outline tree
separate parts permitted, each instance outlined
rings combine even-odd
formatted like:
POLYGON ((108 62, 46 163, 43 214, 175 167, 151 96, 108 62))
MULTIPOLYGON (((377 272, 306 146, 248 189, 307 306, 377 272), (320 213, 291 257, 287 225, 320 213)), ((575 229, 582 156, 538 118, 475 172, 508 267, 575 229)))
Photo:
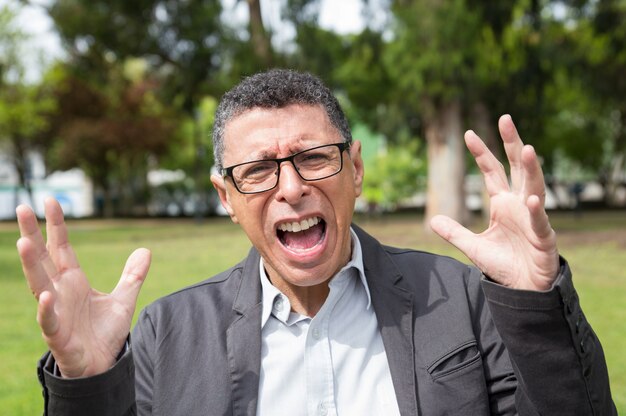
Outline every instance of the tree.
POLYGON ((593 30, 593 36, 582 39, 580 52, 583 53, 585 65, 579 75, 592 87, 587 90, 605 110, 605 120, 609 120, 606 145, 609 155, 608 162, 603 170, 603 174, 607 198, 607 202, 612 205, 618 203, 616 194, 619 187, 626 185, 625 173, 626 169, 626 76, 626 29, 623 23, 626 18, 626 3, 622 0, 601 0, 585 2, 583 10, 588 12, 584 17, 588 19, 593 30))
MULTIPOLYGON (((73 66, 82 71, 82 76, 90 76, 90 82, 106 82, 107 73, 97 70, 112 62, 122 62, 129 58, 142 58, 148 63, 152 73, 158 75, 160 100, 177 107, 190 119, 194 121, 195 164, 193 174, 198 195, 206 195, 202 180, 211 165, 211 154, 207 151, 197 119, 200 100, 207 95, 216 95, 224 89, 223 69, 228 65, 228 54, 223 46, 233 39, 227 28, 220 20, 221 2, 212 0, 171 1, 155 0, 132 2, 120 0, 57 0, 50 6, 49 11, 69 52, 73 66)), ((199 197, 196 213, 203 211, 204 198, 199 197)))
POLYGON ((503 44, 509 61, 526 63, 506 77, 511 80, 511 95, 516 98, 509 104, 515 111, 525 115, 520 125, 531 143, 543 157, 545 172, 563 173, 561 180, 581 180, 564 171, 558 166, 565 161, 570 165, 577 165, 581 171, 589 172, 587 178, 597 175, 606 186, 607 203, 614 203, 612 196, 619 185, 619 172, 623 175, 623 167, 619 168, 625 149, 620 144, 620 114, 625 114, 623 73, 626 69, 626 55, 622 52, 626 41, 626 33, 622 27, 620 17, 625 14, 615 1, 568 0, 563 2, 543 1, 520 2, 514 13, 519 17, 504 31, 508 41, 503 44))
POLYGON ((261 0, 246 0, 249 12, 249 26, 250 39, 254 54, 258 59, 261 65, 267 68, 271 67, 274 60, 273 55, 274 54, 270 37, 264 26, 262 17, 261 4, 261 0))
POLYGON ((56 138, 56 145, 50 154, 51 166, 61 169, 81 167, 93 181, 102 202, 100 214, 107 216, 118 214, 126 215, 145 214, 148 197, 146 178, 150 157, 157 157, 165 153, 173 143, 171 137, 177 126, 176 117, 156 99, 155 92, 158 88, 158 82, 147 77, 140 61, 130 60, 123 66, 109 64, 107 81, 99 88, 68 71, 56 91, 59 108, 58 116, 54 118, 48 136, 56 138))
POLYGON ((462 0, 448 1, 435 0, 413 1, 394 1, 392 8, 395 19, 394 32, 395 36, 389 45, 385 54, 385 62, 394 84, 393 100, 398 102, 397 106, 406 108, 408 118, 420 119, 413 129, 422 130, 427 144, 428 169, 426 220, 436 214, 444 214, 462 222, 467 221, 469 215, 465 206, 464 181, 466 170, 463 136, 463 95, 465 88, 473 81, 472 52, 479 33, 478 15, 462 0))
MULTIPOLYGON (((0 9, 0 141, 5 142, 4 150, 8 152, 9 157, 18 176, 20 186, 26 190, 31 203, 33 204, 32 176, 30 171, 29 156, 35 151, 42 151, 46 144, 41 134, 47 127, 47 118, 55 109, 55 102, 51 93, 51 86, 54 79, 44 79, 37 83, 27 83, 25 79, 25 70, 24 65, 21 61, 22 47, 26 39, 26 35, 14 26, 15 13, 6 6, 0 9)), ((16 188, 14 198, 15 207, 19 202, 19 189, 16 188)))

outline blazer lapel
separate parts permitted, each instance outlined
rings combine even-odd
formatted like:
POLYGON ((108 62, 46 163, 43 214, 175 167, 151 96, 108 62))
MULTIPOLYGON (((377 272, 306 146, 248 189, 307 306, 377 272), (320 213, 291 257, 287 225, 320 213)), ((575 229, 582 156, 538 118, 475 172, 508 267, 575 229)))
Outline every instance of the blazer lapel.
POLYGON ((401 415, 418 415, 415 370, 415 358, 413 336, 413 319, 414 301, 412 293, 403 289, 399 283, 402 277, 399 271, 378 242, 359 228, 353 225, 361 243, 363 254, 365 273, 386 352, 392 379, 401 415))
POLYGON ((236 295, 233 310, 236 316, 234 321, 226 332, 228 357, 231 375, 232 387, 233 415, 255 415, 257 409, 261 347, 261 314, 262 310, 261 295, 261 287, 259 279, 259 253, 252 248, 245 262, 240 277, 239 289, 236 295))

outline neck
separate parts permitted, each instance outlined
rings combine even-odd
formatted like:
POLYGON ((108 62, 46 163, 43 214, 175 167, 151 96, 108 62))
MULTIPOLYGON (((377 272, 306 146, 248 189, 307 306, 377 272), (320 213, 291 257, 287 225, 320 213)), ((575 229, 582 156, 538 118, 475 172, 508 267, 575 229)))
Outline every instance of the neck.
POLYGON ((329 291, 328 280, 318 285, 302 287, 290 284, 281 279, 270 279, 270 282, 288 298, 291 305, 291 310, 304 316, 314 317, 319 311, 328 297, 329 291))
POLYGON ((352 256, 352 241, 351 237, 342 255, 343 260, 339 262, 340 266, 327 277, 323 280, 309 281, 310 285, 298 285, 283 277, 269 262, 264 261, 264 266, 265 272, 271 284, 275 287, 289 299, 292 311, 312 318, 319 312, 326 300, 330 291, 329 282, 335 274, 339 272, 350 260, 352 256))

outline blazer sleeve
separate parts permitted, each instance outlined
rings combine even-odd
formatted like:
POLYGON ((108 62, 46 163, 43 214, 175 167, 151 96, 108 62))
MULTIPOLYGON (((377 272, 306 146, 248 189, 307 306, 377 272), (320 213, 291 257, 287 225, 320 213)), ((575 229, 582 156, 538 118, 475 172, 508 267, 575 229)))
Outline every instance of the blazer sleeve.
POLYGON ((127 416, 136 415, 135 403, 134 366, 131 350, 126 350, 115 365, 106 372, 92 377, 73 379, 61 378, 55 374, 55 362, 51 353, 47 352, 40 361, 38 367, 38 377, 43 389, 44 405, 44 416, 53 416, 57 415, 70 416, 127 416))
POLYGON ((38 375, 44 399, 44 416, 54 416, 58 415, 69 416, 116 416, 149 415, 152 411, 152 363, 148 353, 154 344, 154 335, 153 326, 147 313, 143 310, 131 337, 132 347, 126 347, 113 367, 106 372, 92 377, 73 379, 65 379, 56 374, 54 357, 48 351, 41 359, 38 366, 38 375))
POLYGON ((536 292, 510 289, 483 278, 482 285, 495 325, 508 351, 518 382, 515 397, 517 412, 521 415, 618 415, 611 397, 607 368, 601 345, 580 307, 578 296, 573 286, 571 272, 566 262, 561 259, 561 269, 552 290, 542 292, 536 292))
POLYGON ((150 317, 145 308, 140 314, 132 334, 132 347, 136 365, 135 374, 135 385, 136 401, 139 415, 152 415, 153 405, 154 374, 153 353, 155 346, 155 333, 154 326, 150 317))

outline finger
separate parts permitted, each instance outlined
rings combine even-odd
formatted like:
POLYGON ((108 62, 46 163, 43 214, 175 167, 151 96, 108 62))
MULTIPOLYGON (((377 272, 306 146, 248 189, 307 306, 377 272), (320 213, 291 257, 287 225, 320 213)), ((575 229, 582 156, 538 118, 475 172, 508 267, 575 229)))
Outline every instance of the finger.
POLYGON ((119 281, 111 295, 134 311, 137 298, 142 285, 147 275, 151 261, 151 252, 147 249, 141 248, 136 250, 129 256, 119 281))
POLYGON ((51 257, 60 272, 67 269, 78 268, 79 264, 75 254, 69 243, 67 230, 61 206, 54 198, 47 198, 44 203, 45 207, 47 238, 47 247, 51 257))
POLYGON ((52 282, 51 277, 44 267, 43 263, 34 245, 33 241, 25 237, 23 237, 18 240, 16 245, 22 264, 22 269, 27 281, 29 288, 36 298, 39 299, 41 293, 45 291, 54 292, 54 288, 52 282))
POLYGON ((523 185, 523 168, 521 158, 523 144, 510 115, 506 114, 506 115, 501 116, 498 123, 501 136, 503 140, 505 150, 510 166, 510 173, 512 189, 515 191, 519 191, 523 185))
POLYGON ((539 199, 542 208, 545 203, 545 194, 546 194, 544 177, 539 160, 533 147, 527 144, 522 150, 522 159, 524 170, 524 195, 527 200, 530 195, 536 195, 539 199))
POLYGON ((40 296, 37 316, 37 320, 45 337, 50 337, 57 333, 59 326, 58 316, 57 315, 54 308, 55 300, 55 295, 49 291, 43 291, 40 296))
POLYGON ((527 200, 526 204, 529 210, 530 216, 531 226, 535 235, 541 239, 554 238, 555 234, 549 222, 549 219, 543 204, 537 195, 531 195, 527 200))
POLYGON ((37 219, 32 209, 25 205, 19 205, 16 209, 16 213, 19 229, 22 236, 33 235, 40 231, 37 219))
POLYGON ((476 259, 475 250, 476 245, 475 243, 477 236, 472 232, 447 216, 438 215, 431 218, 430 225, 432 230, 444 239, 455 246, 471 260, 476 259))
POLYGON ((32 265, 34 260, 39 262, 49 277, 55 276, 58 273, 56 267, 48 254, 42 234, 36 217, 32 209, 24 205, 21 205, 16 208, 16 214, 22 239, 28 240, 30 243, 27 247, 29 257, 32 261, 28 263, 32 265))
POLYGON ((474 158, 483 175, 486 189, 489 195, 492 196, 500 192, 509 190, 506 174, 502 165, 475 132, 468 130, 465 134, 465 142, 468 149, 474 158))

